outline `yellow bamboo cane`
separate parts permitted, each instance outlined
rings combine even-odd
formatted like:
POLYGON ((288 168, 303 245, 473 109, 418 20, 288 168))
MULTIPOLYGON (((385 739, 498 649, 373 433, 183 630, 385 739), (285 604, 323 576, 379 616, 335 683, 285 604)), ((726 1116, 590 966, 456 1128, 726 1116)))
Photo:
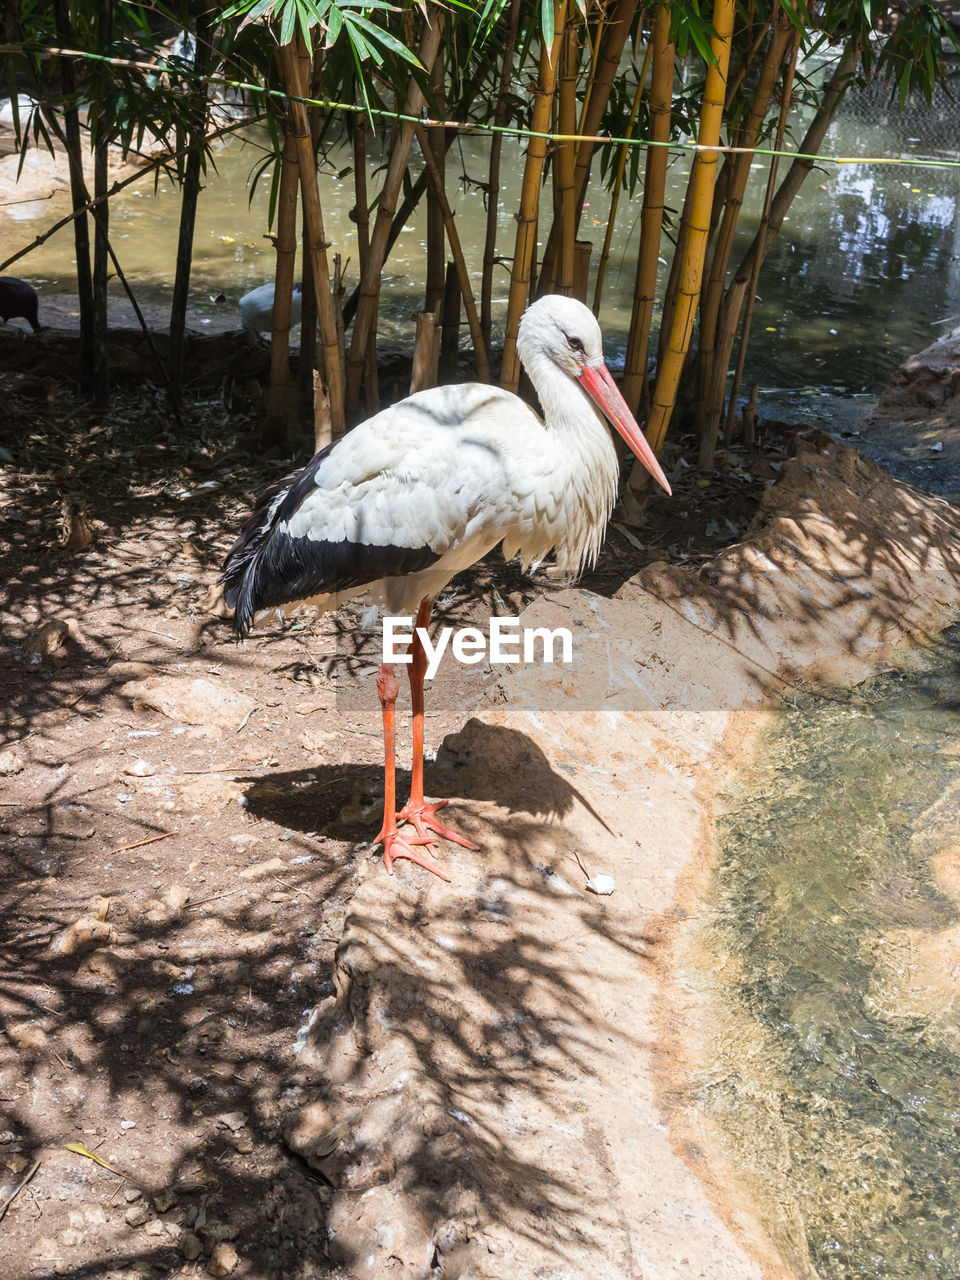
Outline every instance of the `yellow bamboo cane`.
MULTIPOLYGON (((501 386, 516 393, 519 383, 520 368, 516 350, 516 343, 520 319, 527 303, 535 245, 541 181, 547 142, 546 138, 534 136, 530 138, 525 162, 517 230, 509 293, 501 386)), ((558 60, 565 27, 566 0, 554 3, 554 38, 551 45, 542 47, 530 127, 534 134, 545 134, 549 128, 555 94, 558 60)))
MULTIPOLYGON (((725 160, 730 172, 722 215, 714 245, 709 277, 701 298, 698 382, 695 420, 701 439, 701 465, 711 465, 715 444, 718 413, 714 414, 711 393, 715 384, 714 358, 719 312, 735 232, 751 167, 752 157, 749 153, 739 153, 725 160)), ((740 145, 755 146, 767 111, 786 47, 786 31, 784 17, 775 4, 770 23, 770 36, 767 52, 751 103, 750 113, 740 135, 740 145)))
POLYGON ((699 149, 695 155, 689 180, 692 186, 691 215, 681 272, 680 285, 664 359, 658 371, 646 433, 652 448, 657 452, 661 448, 675 403, 677 390, 691 339, 695 309, 700 291, 718 160, 718 151, 709 149, 719 145, 735 8, 735 0, 715 0, 713 15, 714 35, 711 40, 714 63, 708 66, 698 136, 699 149))
POLYGON ((333 436, 342 435, 344 428, 344 389, 339 340, 326 251, 328 245, 324 233, 321 202, 317 180, 317 167, 306 108, 302 99, 309 95, 309 84, 300 78, 300 56, 292 43, 281 47, 279 54, 285 88, 292 97, 288 104, 290 115, 290 130, 295 140, 309 247, 310 266, 316 296, 326 384, 330 400, 333 436))
MULTIPOLYGON (((647 150, 639 252, 623 384, 623 394, 628 404, 636 410, 643 394, 646 380, 647 352, 653 312, 665 199, 666 172, 669 155, 666 147, 658 145, 647 150)), ((674 71, 675 47, 669 38, 671 14, 669 4, 663 3, 658 7, 652 38, 653 56, 650 98, 650 131, 653 142, 669 141, 674 71)))
POLYGON ((567 139, 557 144, 554 161, 559 201, 560 239, 560 268, 557 283, 559 293, 570 296, 573 291, 576 221, 574 180, 576 160, 575 144, 572 139, 577 127, 576 111, 577 41, 576 8, 567 11, 561 55, 560 74, 558 85, 558 132, 567 139))

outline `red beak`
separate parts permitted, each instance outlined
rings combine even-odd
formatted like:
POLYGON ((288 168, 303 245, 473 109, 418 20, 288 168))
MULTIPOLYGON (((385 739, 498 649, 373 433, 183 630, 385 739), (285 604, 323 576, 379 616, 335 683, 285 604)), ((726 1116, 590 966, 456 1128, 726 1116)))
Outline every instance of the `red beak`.
POLYGON ((585 365, 579 377, 580 384, 650 474, 669 496, 672 491, 655 455, 605 365, 601 363, 596 369, 585 365))

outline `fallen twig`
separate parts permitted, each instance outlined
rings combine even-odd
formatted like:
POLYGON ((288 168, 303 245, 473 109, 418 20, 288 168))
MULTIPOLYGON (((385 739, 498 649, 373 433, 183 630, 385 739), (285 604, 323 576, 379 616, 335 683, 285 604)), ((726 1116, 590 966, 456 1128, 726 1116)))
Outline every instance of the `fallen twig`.
POLYGON ((21 1181, 11 1194, 0 1205, 0 1220, 2 1220, 10 1206, 19 1194, 27 1185, 34 1176, 39 1168, 41 1163, 38 1159, 29 1169, 21 1181))
POLYGON ((114 856, 120 853, 145 845, 165 839, 180 833, 176 832, 166 832, 143 838, 139 840, 116 849, 112 850, 108 856, 114 856))

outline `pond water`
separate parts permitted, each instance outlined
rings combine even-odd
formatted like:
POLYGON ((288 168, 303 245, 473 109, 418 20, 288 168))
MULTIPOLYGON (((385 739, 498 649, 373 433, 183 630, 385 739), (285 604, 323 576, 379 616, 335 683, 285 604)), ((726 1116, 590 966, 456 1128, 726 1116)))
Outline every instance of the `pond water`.
MULTIPOLYGON (((757 380, 764 389, 819 387, 839 394, 878 391, 901 360, 947 331, 946 319, 960 316, 960 168, 926 169, 864 163, 819 167, 808 177, 761 277, 747 385, 757 380)), ((241 294, 273 277, 273 250, 266 237, 268 193, 263 183, 251 193, 248 178, 263 154, 264 138, 255 133, 219 147, 200 202, 193 279, 193 307, 233 314, 241 294)), ((957 160, 958 106, 943 94, 933 109, 917 105, 900 117, 880 88, 853 91, 829 135, 823 153, 874 157, 911 155, 957 160)), ((164 177, 155 195, 152 177, 123 191, 112 203, 112 227, 117 253, 141 300, 168 303, 175 258, 179 201, 164 177)), ((421 307, 426 215, 422 209, 401 236, 384 274, 384 336, 412 343, 412 313, 421 307)), ((611 364, 622 363, 639 235, 640 202, 621 201, 601 316, 611 364)), ((482 193, 468 179, 485 179, 487 142, 464 134, 447 156, 448 183, 470 269, 478 285, 485 220, 482 193)), ((356 281, 356 233, 348 215, 354 199, 346 149, 332 147, 322 187, 326 234, 345 260, 348 288, 356 281)), ((11 268, 50 292, 75 293, 72 237, 67 229, 11 268)), ((54 200, 0 207, 0 243, 5 251, 27 243, 66 210, 66 194, 54 200)), ((511 254, 524 153, 516 140, 506 141, 499 217, 501 253, 511 254)), ((609 197, 596 182, 589 193, 580 234, 594 242, 594 271, 605 231, 609 197)), ((743 245, 754 234, 766 179, 767 159, 756 161, 741 223, 743 245)), ((667 203, 676 211, 682 204, 689 154, 672 159, 667 203)), ((508 272, 501 266, 496 282, 498 315, 503 315, 508 272)), ((794 112, 790 128, 798 145, 806 121, 794 112)))
POLYGON ((960 626, 932 645, 913 652, 897 666, 846 693, 812 692, 785 709, 723 801, 715 886, 696 929, 695 960, 686 976, 701 999, 701 1068, 693 1075, 692 1097, 728 1162, 756 1200, 765 1227, 798 1273, 828 1280, 939 1280, 960 1275, 960 899, 960 626))

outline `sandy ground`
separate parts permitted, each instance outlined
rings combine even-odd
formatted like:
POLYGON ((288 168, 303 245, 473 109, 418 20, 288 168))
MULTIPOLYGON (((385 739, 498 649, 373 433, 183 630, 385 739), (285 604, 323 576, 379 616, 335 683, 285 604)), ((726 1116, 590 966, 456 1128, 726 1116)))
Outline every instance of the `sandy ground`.
POLYGON ((0 1221, 4 1278, 56 1276, 441 1277, 753 1277, 782 1271, 743 1205, 728 1204, 693 1133, 671 1121, 671 1096, 684 1082, 666 997, 671 939, 708 852, 712 795, 748 740, 765 695, 818 673, 849 680, 957 599, 956 514, 822 439, 804 443, 798 457, 746 459, 712 490, 682 476, 673 508, 653 507, 645 531, 613 530, 598 574, 572 590, 491 564, 441 602, 441 621, 481 620, 493 610, 572 629, 578 643, 573 666, 486 674, 449 665, 428 698, 428 749, 440 752, 427 791, 452 797, 449 816, 482 850, 441 849, 449 886, 404 863, 390 879, 368 842, 378 822, 379 714, 370 679, 379 646, 354 615, 264 629, 241 648, 207 605, 218 565, 264 472, 214 407, 193 444, 143 427, 161 414, 146 391, 103 423, 49 390, 41 403, 7 397, 15 462, 4 469, 3 518, 9 547, 3 617, 0 776, 4 921, 0 947, 0 1206, 30 1176, 0 1221), (74 551, 60 545, 62 496, 83 508, 94 540, 74 551), (613 896, 590 894, 586 879, 612 876, 613 896))

